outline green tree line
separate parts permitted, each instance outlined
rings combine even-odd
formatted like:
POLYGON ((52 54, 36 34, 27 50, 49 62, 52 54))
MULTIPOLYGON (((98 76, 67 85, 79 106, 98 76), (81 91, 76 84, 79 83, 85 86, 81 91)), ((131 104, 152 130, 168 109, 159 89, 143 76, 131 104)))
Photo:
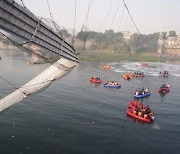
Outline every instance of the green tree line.
MULTIPOLYGON (((92 50, 99 51, 105 51, 124 52, 131 52, 129 51, 136 52, 145 52, 147 51, 152 52, 156 52, 158 47, 158 41, 160 34, 161 33, 156 33, 145 35, 147 34, 138 34, 136 33, 132 35, 131 36, 128 40, 125 40, 122 32, 114 32, 114 30, 110 29, 111 30, 106 30, 103 34, 102 32, 88 31, 83 31, 79 32, 75 38, 75 47, 80 51, 94 51, 92 50), (76 45, 81 42, 81 46, 76 45)), ((169 31, 168 35, 167 36, 167 32, 163 32, 163 39, 165 39, 168 37, 175 37, 177 36, 175 31, 169 31)), ((60 33, 65 35, 65 37, 69 37, 71 36, 66 30, 62 30, 60 33)))

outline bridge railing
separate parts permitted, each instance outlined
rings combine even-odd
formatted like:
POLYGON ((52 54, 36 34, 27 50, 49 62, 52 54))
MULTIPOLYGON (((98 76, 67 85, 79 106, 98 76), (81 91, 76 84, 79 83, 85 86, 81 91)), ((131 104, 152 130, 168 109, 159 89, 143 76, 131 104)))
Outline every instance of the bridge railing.
POLYGON ((70 60, 78 62, 77 54, 76 53, 74 48, 68 43, 57 33, 51 28, 49 27, 39 19, 31 12, 27 9, 19 5, 19 4, 12 0, 0 0, 0 28, 22 39, 23 40, 21 44, 18 45, 23 46, 31 46, 31 44, 38 46, 44 50, 40 51, 46 50, 46 55, 47 53, 49 57, 59 55, 70 60))

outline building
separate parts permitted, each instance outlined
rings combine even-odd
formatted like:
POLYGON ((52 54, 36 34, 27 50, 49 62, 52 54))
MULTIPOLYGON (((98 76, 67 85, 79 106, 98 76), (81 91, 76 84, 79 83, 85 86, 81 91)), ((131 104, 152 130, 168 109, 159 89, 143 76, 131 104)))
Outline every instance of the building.
POLYGON ((132 35, 130 32, 131 31, 125 31, 121 32, 123 33, 123 39, 127 40, 126 41, 130 40, 130 39, 132 35))

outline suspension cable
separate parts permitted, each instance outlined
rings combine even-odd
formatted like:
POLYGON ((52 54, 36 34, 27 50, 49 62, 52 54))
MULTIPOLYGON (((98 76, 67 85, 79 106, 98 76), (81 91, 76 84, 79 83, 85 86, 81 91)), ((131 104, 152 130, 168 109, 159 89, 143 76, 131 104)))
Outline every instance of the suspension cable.
POLYGON ((51 18, 56 31, 59 32, 59 28, 55 23, 53 19, 53 18, 50 7, 49 2, 48 0, 47 1, 48 7, 50 16, 51 18))
POLYGON ((135 23, 133 19, 127 6, 127 5, 124 0, 122 0, 127 11, 136 29, 139 34, 140 34, 140 32, 135 23))
POLYGON ((75 1, 75 10, 74 14, 75 12, 74 20, 74 24, 73 35, 72 42, 72 46, 74 46, 74 40, 75 36, 76 24, 76 0, 75 1))
MULTIPOLYGON (((123 7, 122 13, 119 25, 118 30, 120 30, 121 25, 124 14, 124 11, 125 7, 123 7)), ((124 5, 123 4, 123 6, 124 6, 124 5)))
POLYGON ((74 21, 74 29, 73 38, 74 36, 74 35, 76 27, 76 0, 75 1, 75 10, 74 14, 75 12, 74 21))
POLYGON ((124 28, 123 31, 125 31, 127 25, 128 17, 129 17, 127 13, 127 16, 125 22, 124 28))
POLYGON ((117 14, 117 12, 119 8, 120 0, 118 2, 118 3, 115 13, 113 19, 111 23, 110 29, 111 29, 114 22, 115 18, 117 14))
POLYGON ((110 0, 110 7, 108 12, 105 18, 102 23, 101 28, 100 26, 99 32, 100 32, 104 24, 108 17, 111 12, 112 4, 112 0, 110 0))
POLYGON ((94 0, 90 1, 92 0, 89 0, 88 5, 88 10, 84 21, 83 25, 81 29, 82 31, 82 29, 85 25, 85 22, 87 22, 86 27, 88 26, 88 22, 89 14, 93 1, 94 0))
POLYGON ((24 4, 23 0, 21 0, 23 7, 26 8, 25 4, 24 4))
POLYGON ((25 95, 28 95, 26 93, 21 90, 21 89, 17 87, 13 84, 11 83, 7 80, 1 76, 0 77, 0 78, 6 82, 13 87, 18 90, 25 95))

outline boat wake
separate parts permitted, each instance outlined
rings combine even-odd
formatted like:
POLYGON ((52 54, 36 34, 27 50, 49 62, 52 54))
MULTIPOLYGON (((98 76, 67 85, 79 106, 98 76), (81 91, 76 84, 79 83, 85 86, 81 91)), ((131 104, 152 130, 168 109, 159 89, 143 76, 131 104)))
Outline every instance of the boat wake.
POLYGON ((124 72, 131 72, 140 71, 145 73, 146 75, 159 76, 159 72, 162 72, 166 70, 167 71, 171 74, 170 75, 174 76, 178 76, 179 78, 180 74, 180 65, 175 64, 171 64, 155 62, 147 62, 147 66, 140 65, 142 64, 138 62, 122 62, 120 63, 111 63, 110 65, 111 67, 114 71, 119 73, 124 72))
POLYGON ((157 124, 152 124, 152 128, 155 129, 159 130, 160 128, 161 127, 157 124))

